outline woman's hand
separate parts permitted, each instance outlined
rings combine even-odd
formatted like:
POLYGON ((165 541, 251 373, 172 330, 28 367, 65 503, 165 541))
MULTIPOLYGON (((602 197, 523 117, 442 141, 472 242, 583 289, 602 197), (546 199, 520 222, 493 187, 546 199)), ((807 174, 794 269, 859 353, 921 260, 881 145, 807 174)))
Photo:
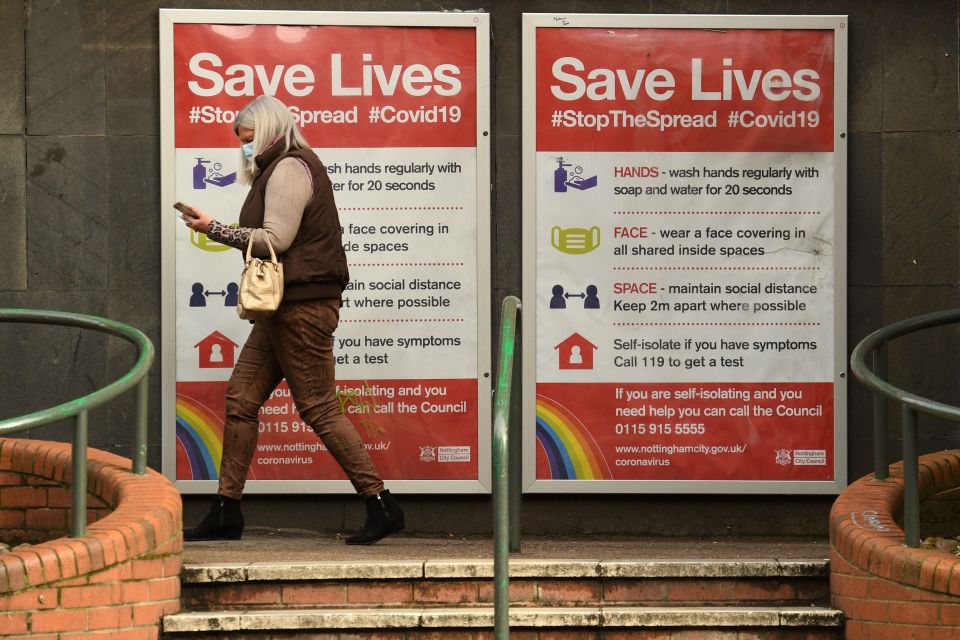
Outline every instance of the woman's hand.
POLYGON ((195 231, 206 233, 213 219, 209 216, 193 206, 189 206, 189 212, 184 212, 181 217, 185 222, 186 226, 195 231))

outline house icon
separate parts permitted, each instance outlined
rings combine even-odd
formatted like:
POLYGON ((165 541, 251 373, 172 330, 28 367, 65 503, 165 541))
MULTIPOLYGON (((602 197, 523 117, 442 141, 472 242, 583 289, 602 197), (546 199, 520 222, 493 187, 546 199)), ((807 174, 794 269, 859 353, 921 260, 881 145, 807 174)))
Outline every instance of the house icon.
POLYGON ((235 363, 235 349, 239 346, 228 338, 218 331, 215 331, 193 346, 199 350, 199 368, 232 368, 235 363))
POLYGON ((575 332, 553 348, 559 351, 559 369, 593 369, 594 352, 598 347, 581 335, 575 332))

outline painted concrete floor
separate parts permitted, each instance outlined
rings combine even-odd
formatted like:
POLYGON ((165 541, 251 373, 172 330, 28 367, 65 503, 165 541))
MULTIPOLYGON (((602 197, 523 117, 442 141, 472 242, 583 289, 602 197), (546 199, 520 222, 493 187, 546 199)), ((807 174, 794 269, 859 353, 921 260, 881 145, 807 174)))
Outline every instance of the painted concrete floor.
MULTIPOLYGON (((183 564, 307 561, 372 561, 379 560, 484 559, 493 557, 492 537, 431 537, 401 534, 389 537, 372 546, 346 546, 341 537, 304 530, 249 527, 239 541, 192 542, 184 544, 183 564)), ((521 551, 510 557, 527 559, 616 560, 660 559, 824 559, 829 556, 828 540, 805 538, 652 538, 600 537, 586 535, 582 537, 550 538, 528 536, 521 540, 521 551)))

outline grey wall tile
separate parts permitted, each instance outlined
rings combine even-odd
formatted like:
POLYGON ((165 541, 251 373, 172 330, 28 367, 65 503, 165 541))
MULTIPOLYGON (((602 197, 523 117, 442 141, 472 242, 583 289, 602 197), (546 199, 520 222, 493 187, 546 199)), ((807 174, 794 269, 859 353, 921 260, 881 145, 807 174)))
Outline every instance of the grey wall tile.
MULTIPOLYGON (((873 467, 872 437, 873 430, 872 395, 869 389, 855 378, 851 372, 847 376, 847 406, 848 476, 850 480, 858 478, 869 472, 873 467)), ((852 351, 861 340, 884 325, 884 288, 879 286, 857 286, 853 285, 848 288, 847 303, 847 362, 852 351)))
MULTIPOLYGON (((0 395, 0 420, 16 417, 29 412, 25 397, 26 385, 32 383, 19 366, 9 366, 13 363, 23 362, 28 351, 29 333, 21 323, 0 322, 0 395)), ((0 291, 0 309, 12 309, 27 308, 25 291, 0 291)))
MULTIPOLYGON (((923 330, 896 340, 890 345, 889 356, 890 381, 894 384, 922 396, 960 406, 960 387, 948 367, 960 359, 960 325, 955 325, 923 330)), ((889 287, 885 293, 885 324, 928 313, 960 307, 960 289, 954 286, 889 287)), ((937 439, 947 439, 956 447, 960 442, 960 431, 955 424, 949 425, 931 418, 923 420, 927 425, 923 432, 924 440, 937 439)))
POLYGON ((957 133, 886 133, 883 137, 884 276, 886 285, 923 285, 956 284, 958 280, 958 233, 960 226, 960 149, 957 133))
POLYGON ((160 284, 160 267, 159 142, 157 136, 111 136, 107 138, 108 182, 108 206, 110 223, 107 227, 109 252, 107 256, 109 288, 123 290, 158 291, 160 284))
POLYGON ((882 128, 883 110, 883 79, 882 75, 883 63, 882 58, 883 42, 880 36, 880 19, 878 13, 871 9, 865 10, 861 7, 857 7, 856 12, 850 11, 848 45, 848 131, 878 131, 882 128))
MULTIPOLYGON (((661 14, 726 14, 728 11, 728 4, 727 0, 652 0, 651 12, 661 14)), ((635 3, 641 6, 645 3, 635 3)))
MULTIPOLYGON (((872 459, 873 443, 872 435, 866 438, 856 437, 852 437, 848 438, 848 445, 850 453, 850 460, 848 468, 848 485, 859 479, 865 476, 873 474, 874 466, 872 459), (854 459, 854 452, 858 452, 864 454, 854 459), (868 458, 863 456, 871 456, 868 458)), ((891 447, 888 450, 890 457, 890 463, 899 458, 899 453, 896 458, 893 457, 894 445, 899 452, 899 443, 891 443, 891 447)))
POLYGON ((491 123, 494 128, 494 135, 519 135, 521 131, 522 111, 521 79, 522 73, 522 18, 519 6, 512 6, 491 16, 491 30, 493 39, 491 49, 491 123))
POLYGON ((448 3, 443 0, 395 0, 387 8, 381 0, 342 0, 340 9, 346 11, 440 11, 445 10, 450 11, 461 10, 459 11, 482 9, 481 3, 465 0, 456 0, 448 3))
MULTIPOLYGON (((24 302, 28 294, 26 291, 8 291, 0 290, 0 308, 27 308, 24 302)), ((0 323, 0 327, 6 327, 5 323, 0 323)))
POLYGON ((275 0, 205 0, 198 2, 191 0, 175 0, 171 2, 165 2, 160 6, 174 8, 201 9, 231 10, 229 9, 248 10, 286 10, 286 3, 279 3, 275 0))
POLYGON ((288 2, 284 2, 281 10, 323 11, 331 11, 350 10, 353 3, 348 1, 338 0, 291 0, 288 2))
POLYGON ((62 2, 29 2, 26 36, 27 104, 27 127, 30 134, 96 134, 105 132, 104 0, 66 0, 62 2))
POLYGON ((493 267, 492 286, 502 288, 519 288, 521 280, 522 254, 523 240, 522 236, 521 193, 522 179, 520 146, 521 142, 519 136, 510 136, 502 135, 497 137, 494 151, 496 158, 495 208, 491 237, 493 244, 493 267))
POLYGON ((772 2, 769 0, 728 0, 728 11, 732 14, 756 14, 760 15, 769 14, 800 14, 807 13, 808 9, 806 0, 786 0, 778 2, 772 2))
POLYGON ((883 125, 885 130, 902 131, 957 130, 959 113, 957 100, 959 55, 957 34, 958 28, 958 3, 953 0, 927 0, 919 9, 916 4, 894 0, 883 0, 881 4, 883 13, 883 125))
POLYGON ((881 135, 875 133, 851 134, 848 139, 848 180, 847 217, 848 237, 847 246, 848 282, 852 285, 882 285, 884 260, 883 241, 884 236, 883 229, 884 218, 883 201, 883 160, 881 135))
MULTIPOLYGON (((9 368, 9 363, 30 363, 18 369, 11 386, 3 387, 14 392, 9 398, 4 394, 0 411, 6 418, 52 407, 83 396, 102 387, 109 381, 106 366, 107 335, 92 330, 27 323, 10 324, 0 323, 0 362, 6 363, 1 368, 9 368)), ((65 311, 100 316, 107 315, 106 292, 53 291, 49 292, 26 292, 15 294, 14 304, 23 308, 65 311)), ((30 432, 29 437, 68 441, 72 436, 72 420, 65 420, 30 432)), ((6 302, 0 297, 0 307, 6 302)), ((91 423, 97 418, 91 413, 91 423)))
POLYGON ((105 121, 106 130, 111 134, 157 134, 159 126, 160 89, 159 84, 159 58, 158 9, 171 4, 166 2, 142 2, 132 3, 121 0, 106 0, 106 13, 109 17, 109 27, 105 33, 105 86, 106 90, 105 121))
MULTIPOLYGON (((549 13, 565 12, 576 13, 638 14, 651 13, 656 3, 650 0, 615 0, 611 1, 597 0, 576 0, 572 2, 548 2, 545 7, 534 10, 549 13)), ((524 3, 523 11, 535 11, 525 6, 529 3, 524 3)))
POLYGON ((101 137, 30 137, 27 142, 28 280, 30 290, 105 290, 108 284, 109 228, 117 223, 108 216, 107 152, 105 139, 101 137))
MULTIPOLYGON (((580 12, 587 13, 592 12, 586 7, 590 0, 586 0, 586 4, 573 0, 558 1, 544 0, 526 0, 511 8, 509 3, 502 3, 495 8, 496 12, 539 13, 576 13, 580 12)), ((624 1, 613 2, 608 4, 605 13, 641 13, 649 10, 649 0, 643 0, 632 3, 624 1), (632 5, 632 9, 627 5, 632 5)), ((519 23, 513 28, 519 28, 519 23)))
POLYGON ((27 288, 27 266, 26 253, 27 239, 26 206, 25 145, 25 138, 21 135, 0 135, 0 173, 4 178, 0 185, 0 227, 3 231, 0 236, 0 289, 9 290, 22 290, 27 288))
POLYGON ((0 96, 0 134, 15 134, 24 132, 26 120, 25 99, 25 58, 24 35, 25 11, 22 2, 0 2, 0 22, 2 33, 0 40, 0 59, 3 63, 0 67, 0 85, 5 88, 0 96))
MULTIPOLYGON (((148 456, 148 463, 159 469, 160 461, 159 456, 161 441, 161 380, 159 360, 162 349, 160 338, 160 296, 158 287, 152 288, 146 287, 137 291, 127 291, 122 295, 111 295, 108 301, 108 317, 128 325, 144 333, 154 346, 156 357, 148 375, 148 445, 158 453, 155 460, 148 456)), ((135 437, 136 407, 136 390, 132 390, 110 404, 107 411, 107 419, 96 442, 91 437, 92 446, 112 451, 125 457, 131 457, 135 437)), ((110 380, 116 380, 128 373, 136 363, 137 351, 135 345, 123 339, 113 338, 108 345, 107 364, 110 380)))
MULTIPOLYGON (((960 325, 955 325, 929 329, 899 338, 889 348, 889 379, 892 384, 924 397, 960 407, 960 391, 950 366, 960 358, 960 325)), ((955 287, 944 286, 932 287, 891 287, 885 293, 885 324, 927 313, 960 307, 960 291, 955 287)), ((960 430, 956 423, 924 415, 918 417, 920 451, 924 453, 960 447, 960 430)), ((900 441, 899 409, 891 407, 891 436, 896 444, 900 441)), ((892 454, 893 459, 900 459, 899 443, 892 454)))

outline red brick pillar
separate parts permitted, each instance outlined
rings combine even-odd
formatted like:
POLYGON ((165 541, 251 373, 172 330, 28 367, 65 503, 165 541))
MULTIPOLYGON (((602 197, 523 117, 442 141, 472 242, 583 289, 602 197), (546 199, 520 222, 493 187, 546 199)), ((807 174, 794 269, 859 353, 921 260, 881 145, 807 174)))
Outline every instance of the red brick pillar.
POLYGON ((29 542, 0 555, 0 635, 6 640, 52 640, 64 632, 90 631, 84 639, 125 640, 157 639, 162 616, 179 610, 179 576, 182 545, 182 517, 179 493, 167 479, 152 470, 144 477, 131 474, 129 460, 90 448, 89 455, 88 533, 81 538, 69 538, 71 461, 69 444, 31 440, 0 438, 0 541, 29 542))

